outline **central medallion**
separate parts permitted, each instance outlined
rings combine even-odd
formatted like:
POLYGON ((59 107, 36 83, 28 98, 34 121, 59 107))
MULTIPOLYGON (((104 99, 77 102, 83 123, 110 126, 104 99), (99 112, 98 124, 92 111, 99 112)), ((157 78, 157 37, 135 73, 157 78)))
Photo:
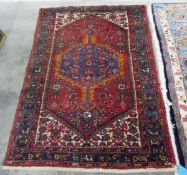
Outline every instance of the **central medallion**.
POLYGON ((96 82, 107 78, 116 73, 117 73, 118 69, 118 59, 116 55, 111 51, 105 48, 98 46, 94 44, 87 44, 70 50, 64 54, 62 59, 61 66, 61 71, 64 76, 78 82, 79 83, 86 86, 90 86, 91 84, 96 82))
POLYGON ((81 104, 82 108, 86 110, 87 111, 89 111, 94 105, 90 100, 90 89, 92 85, 99 81, 101 81, 117 73, 118 69, 118 59, 116 55, 111 51, 105 48, 98 46, 94 44, 88 44, 81 46, 70 50, 64 54, 61 63, 61 70, 62 74, 68 78, 73 80, 85 87, 86 91, 85 101, 81 104))

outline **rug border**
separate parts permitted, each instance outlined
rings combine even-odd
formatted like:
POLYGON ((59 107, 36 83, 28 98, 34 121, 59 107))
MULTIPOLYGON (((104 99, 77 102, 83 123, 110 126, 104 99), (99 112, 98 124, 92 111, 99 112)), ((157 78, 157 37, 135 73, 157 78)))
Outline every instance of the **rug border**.
MULTIPOLYGON (((167 145, 168 150, 170 147, 171 155, 173 156, 171 156, 174 160, 174 161, 176 165, 176 160, 172 143, 172 139, 169 128, 169 123, 167 115, 166 107, 165 105, 164 96, 162 92, 162 89, 160 81, 160 77, 157 64, 156 54, 156 50, 154 48, 154 44, 152 38, 153 40, 153 34, 151 30, 151 22, 148 15, 148 8, 147 6, 143 6, 145 7, 145 12, 144 17, 146 17, 145 20, 145 24, 147 27, 146 33, 146 37, 147 43, 152 44, 149 46, 150 50, 150 57, 151 63, 155 63, 152 66, 153 70, 152 70, 155 74, 156 80, 158 84, 158 88, 159 87, 157 91, 159 94, 158 96, 162 99, 160 103, 164 105, 164 109, 163 110, 165 115, 164 117, 160 117, 166 122, 166 125, 162 127, 163 134, 168 140, 169 138, 169 145, 167 145)), ((164 138, 163 143, 164 141, 164 145, 166 145, 165 140, 164 138)), ((170 161, 172 161, 171 159, 170 161)), ((167 153, 167 150, 166 151, 167 153)))
MULTIPOLYGON (((178 104, 178 98, 175 90, 174 79, 172 75, 173 75, 173 71, 171 63, 169 57, 169 53, 167 48, 166 47, 166 41, 165 37, 161 37, 164 35, 163 30, 160 24, 160 18, 156 11, 157 7, 158 9, 157 5, 165 5, 176 4, 180 4, 178 3, 153 3, 152 5, 153 13, 155 20, 155 26, 158 31, 158 35, 160 36, 160 42, 163 48, 161 52, 163 58, 162 58, 166 63, 166 68, 168 83, 169 94, 170 94, 172 105, 171 105, 173 109, 174 113, 174 117, 176 122, 176 127, 178 131, 179 135, 180 144, 182 149, 183 157, 184 155, 185 166, 187 166, 187 151, 185 151, 185 147, 187 147, 186 142, 184 141, 186 138, 184 131, 183 124, 180 120, 181 118, 181 116, 178 104)), ((183 4, 187 4, 187 3, 184 2, 183 4)))
POLYGON ((168 99, 167 94, 168 90, 166 84, 166 77, 164 73, 164 69, 165 69, 162 58, 162 54, 160 48, 159 41, 157 36, 156 25, 154 21, 153 11, 152 6, 154 4, 152 4, 148 6, 147 11, 150 24, 151 31, 152 37, 152 41, 156 60, 157 70, 161 70, 159 71, 158 72, 158 76, 161 89, 161 90, 163 97, 164 102, 166 111, 166 115, 168 124, 169 132, 173 149, 173 150, 177 164, 179 162, 177 148, 174 132, 174 127, 172 121, 171 122, 170 106, 172 106, 172 104, 170 100, 168 99))
POLYGON ((13 144, 16 137, 14 134, 14 133, 16 130, 17 120, 18 122, 19 116, 19 109, 20 109, 23 97, 23 90, 26 85, 25 85, 27 81, 26 81, 29 75, 29 71, 32 66, 32 64, 34 60, 34 53, 36 52, 37 46, 39 42, 39 34, 41 34, 37 31, 40 31, 42 26, 41 23, 42 13, 43 13, 40 9, 38 13, 37 21, 34 34, 34 38, 32 44, 32 48, 28 57, 28 62, 25 70, 24 77, 21 89, 19 95, 16 109, 15 113, 11 130, 9 137, 9 139, 7 147, 6 152, 3 163, 3 167, 7 164, 8 166, 7 159, 9 154, 12 150, 12 144, 13 144))

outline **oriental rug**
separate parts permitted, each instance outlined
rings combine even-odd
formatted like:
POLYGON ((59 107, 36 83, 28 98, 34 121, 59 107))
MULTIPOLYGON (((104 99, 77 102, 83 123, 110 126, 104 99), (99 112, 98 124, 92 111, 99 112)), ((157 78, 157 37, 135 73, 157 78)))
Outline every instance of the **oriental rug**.
POLYGON ((166 62, 167 76, 169 83, 169 89, 175 115, 175 118, 179 134, 186 166, 187 166, 187 107, 187 4, 154 4, 153 9, 155 17, 155 20, 162 48, 164 61, 166 62))
POLYGON ((6 157, 4 161, 4 167, 16 167, 20 166, 30 167, 34 166, 44 167, 78 168, 74 171, 89 169, 89 173, 98 169, 118 171, 126 169, 136 169, 145 171, 144 168, 162 168, 166 171, 175 166, 175 160, 169 132, 164 104, 158 80, 156 67, 147 15, 145 6, 100 6, 96 7, 72 7, 41 9, 37 24, 33 47, 27 69, 23 87, 20 97, 6 157))

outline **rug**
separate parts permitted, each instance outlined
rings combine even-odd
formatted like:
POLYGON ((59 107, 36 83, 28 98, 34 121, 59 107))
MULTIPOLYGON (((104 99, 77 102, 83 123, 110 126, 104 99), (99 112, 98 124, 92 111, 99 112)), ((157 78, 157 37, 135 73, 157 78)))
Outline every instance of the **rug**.
POLYGON ((69 7, 41 9, 39 14, 33 46, 27 69, 26 74, 17 109, 6 156, 4 162, 4 167, 8 168, 15 167, 37 167, 42 168, 55 167, 67 170, 68 168, 73 171, 100 171, 119 172, 128 169, 136 169, 133 171, 148 171, 143 168, 150 168, 150 171, 171 170, 175 165, 175 159, 169 133, 164 104, 159 84, 147 15, 145 6, 99 6, 95 7, 69 7))
POLYGON ((176 122, 180 137, 180 140, 182 147, 184 157, 186 166, 187 166, 187 141, 186 143, 187 137, 187 22, 186 24, 187 18, 187 4, 153 4, 153 8, 155 19, 156 24, 160 38, 163 54, 164 61, 166 62, 167 76, 168 80, 171 99, 173 104, 172 106, 174 110, 176 122))

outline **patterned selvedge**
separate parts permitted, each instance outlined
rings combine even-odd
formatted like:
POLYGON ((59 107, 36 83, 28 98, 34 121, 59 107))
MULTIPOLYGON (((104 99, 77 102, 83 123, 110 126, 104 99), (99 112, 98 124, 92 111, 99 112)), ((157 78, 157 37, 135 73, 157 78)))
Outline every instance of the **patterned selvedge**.
POLYGON ((168 129, 164 104, 159 85, 147 18, 145 6, 120 6, 112 7, 103 6, 99 7, 74 7, 47 9, 41 9, 35 36, 34 44, 18 106, 8 149, 4 164, 8 166, 52 166, 86 168, 126 169, 135 168, 152 168, 173 167, 175 162, 168 129))
POLYGON ((186 94, 187 90, 187 12, 186 14, 187 8, 187 4, 156 4, 153 6, 155 15, 159 34, 161 38, 163 50, 164 58, 166 61, 167 74, 169 82, 169 87, 173 105, 177 127, 179 131, 180 139, 185 159, 186 166, 187 164, 187 98, 186 94))

